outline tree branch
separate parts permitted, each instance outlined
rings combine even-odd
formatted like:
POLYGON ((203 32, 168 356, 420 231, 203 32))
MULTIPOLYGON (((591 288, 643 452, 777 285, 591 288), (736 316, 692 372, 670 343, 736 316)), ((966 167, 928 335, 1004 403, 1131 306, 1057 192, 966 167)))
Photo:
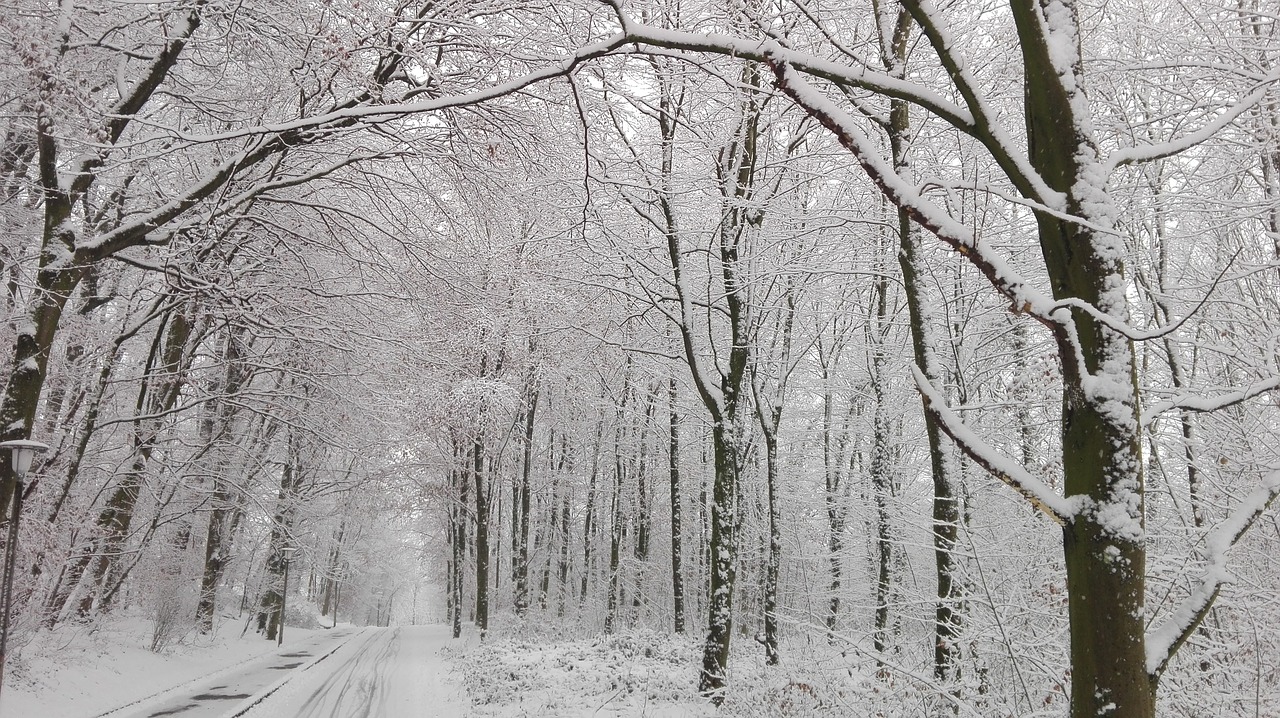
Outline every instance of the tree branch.
POLYGON ((1207 615, 1223 586, 1232 578, 1226 567, 1227 553, 1269 507, 1280 492, 1280 468, 1266 475, 1259 487, 1252 492, 1240 503, 1229 517, 1206 537, 1207 565, 1200 583, 1166 622, 1146 635, 1147 672, 1156 679, 1164 672, 1170 660, 1192 634, 1207 615))
POLYGON ((925 406, 925 410, 936 422, 939 428, 945 433, 972 459, 989 473, 1012 488, 1059 525, 1066 525, 1072 518, 1075 512, 1071 501, 1060 496, 1051 488, 1020 465, 1001 454, 970 430, 956 414, 949 409, 944 398, 932 385, 919 368, 913 364, 911 369, 925 406))

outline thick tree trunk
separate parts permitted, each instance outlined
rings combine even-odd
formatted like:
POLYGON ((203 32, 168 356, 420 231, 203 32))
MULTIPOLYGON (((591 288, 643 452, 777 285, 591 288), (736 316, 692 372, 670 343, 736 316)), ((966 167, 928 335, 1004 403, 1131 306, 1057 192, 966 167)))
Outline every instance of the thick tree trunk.
POLYGON ((718 704, 723 698, 733 622, 733 591, 736 575, 736 547, 733 542, 737 519, 737 496, 738 468, 737 446, 730 436, 731 430, 721 420, 712 427, 715 469, 711 501, 708 618, 708 632, 705 642, 699 690, 718 704))
POLYGON ((778 473, 778 450, 777 429, 780 422, 780 406, 773 419, 773 426, 763 431, 766 448, 766 481, 769 540, 763 601, 764 627, 763 644, 765 649, 767 665, 777 665, 780 661, 778 642, 778 618, 777 614, 779 573, 781 558, 780 508, 777 495, 778 473))
MULTIPOLYGON (((546 532, 546 540, 535 544, 535 554, 539 550, 545 551, 546 556, 545 561, 541 561, 542 569, 538 592, 538 600, 539 608, 544 611, 548 608, 550 598, 551 580, 556 552, 555 548, 560 534, 558 502, 562 490, 558 480, 553 484, 547 511, 549 522, 546 532)), ((541 530, 538 535, 542 535, 541 530)))
POLYGON ((610 497, 610 513, 611 517, 610 538, 609 569, 609 580, 604 623, 604 634, 610 634, 614 632, 618 612, 620 587, 619 582, 619 568, 622 536, 621 509, 618 491, 620 487, 620 474, 615 474, 615 485, 610 497))
MULTIPOLYGON (((1066 495, 1082 507, 1063 528, 1069 602, 1072 679, 1071 715, 1075 718, 1106 716, 1154 717, 1156 680, 1146 669, 1144 592, 1146 551, 1143 517, 1144 481, 1140 451, 1136 367, 1131 341, 1086 312, 1072 308, 1070 327, 1057 326, 1054 333, 1063 362, 1062 451, 1066 495)), ((1058 47, 1079 32, 1074 2, 1063 2, 1053 27, 1045 22, 1041 5, 1034 0, 1013 0, 1012 6, 1025 66, 1025 113, 1032 164, 1050 187, 1066 195, 1066 214, 1087 220, 1082 223, 1040 210, 1036 214, 1041 248, 1055 299, 1079 298, 1122 323, 1129 321, 1121 252, 1114 238, 1094 228, 1109 226, 1107 188, 1100 185, 1099 152, 1090 134, 1082 71, 1078 60, 1063 68, 1063 48, 1078 54, 1078 47, 1058 47)))
MULTIPOLYGON (((138 498, 145 482, 152 454, 163 426, 157 418, 136 418, 132 427, 133 461, 108 499, 96 522, 102 536, 88 575, 81 581, 91 588, 81 600, 81 614, 87 614, 92 607, 106 611, 108 602, 105 598, 108 584, 114 583, 120 571, 120 561, 133 519, 138 498)), ((173 408, 180 394, 186 369, 193 355, 188 346, 192 333, 192 323, 182 312, 174 310, 168 314, 167 321, 159 326, 145 365, 145 373, 134 408, 138 417, 162 415, 173 408)))
POLYGON ((890 606, 893 589, 894 544, 891 525, 890 502, 895 493, 890 443, 892 439, 885 389, 889 322, 887 302, 888 282, 882 273, 874 285, 874 321, 868 323, 866 332, 872 353, 870 384, 873 403, 873 435, 869 467, 871 487, 875 510, 876 579, 874 597, 873 645, 878 655, 877 660, 883 666, 882 659, 890 648, 890 606))
POLYGON ((625 432, 626 408, 630 390, 630 361, 624 383, 621 402, 616 413, 616 422, 614 434, 614 480, 610 498, 610 534, 609 579, 604 630, 606 634, 613 633, 617 621, 620 598, 620 565, 623 537, 622 494, 624 483, 626 461, 623 455, 623 437, 625 432))
POLYGON ((268 588, 263 594, 259 607, 258 620, 259 631, 265 631, 267 640, 276 640, 284 620, 283 611, 284 607, 286 558, 283 549, 291 544, 294 519, 303 472, 300 463, 299 449, 295 437, 290 437, 288 455, 282 471, 280 488, 273 520, 266 566, 268 588))
MULTIPOLYGON (((195 617, 198 629, 203 633, 212 633, 217 590, 221 583, 226 566, 231 557, 232 519, 239 511, 238 504, 225 474, 229 467, 225 448, 219 445, 227 442, 236 411, 229 398, 239 394, 251 377, 251 370, 244 364, 245 348, 238 333, 234 331, 227 336, 222 356, 227 368, 220 386, 224 397, 208 408, 209 416, 202 426, 203 438, 209 448, 207 458, 212 478, 211 509, 206 533, 205 556, 195 617)), ((259 444, 264 452, 274 430, 264 430, 259 444)))
MULTIPOLYGON (((733 625, 733 595, 736 576, 739 478, 744 443, 740 414, 750 353, 748 288, 743 284, 740 247, 749 223, 745 208, 752 198, 756 172, 760 114, 757 96, 750 89, 741 96, 739 125, 730 143, 720 149, 717 166, 723 199, 717 250, 729 344, 725 366, 716 372, 719 379, 718 392, 713 392, 694 351, 692 330, 687 313, 681 330, 686 352, 701 397, 711 416, 715 469, 712 493, 709 570, 708 629, 698 690, 718 705, 722 704, 733 625)), ((667 252, 679 287, 684 285, 680 270, 679 243, 672 220, 667 252)), ((759 67, 752 63, 743 67, 741 77, 744 88, 760 87, 759 67)), ((680 297, 687 307, 689 297, 680 297)))
MULTIPOLYGON (((332 547, 326 558, 324 573, 321 578, 322 616, 336 615, 336 591, 338 584, 339 569, 343 555, 342 551, 347 521, 345 513, 334 536, 332 547)), ((452 589, 453 585, 453 570, 457 570, 451 564, 449 578, 449 600, 454 600, 452 589)), ((453 531, 453 525, 450 521, 449 531, 453 531)), ((452 536, 449 544, 452 551, 452 536)))
POLYGON ((195 617, 198 631, 207 634, 213 632, 217 590, 231 554, 229 549, 230 539, 227 514, 231 496, 220 481, 215 487, 210 499, 215 506, 210 515, 207 529, 203 569, 195 617))
MULTIPOLYGON (((45 250, 41 255, 41 267, 37 274, 29 320, 19 324, 13 351, 11 367, 0 410, 0 441, 29 438, 34 425, 54 338, 66 303, 84 275, 84 268, 61 269, 50 239, 58 232, 62 222, 69 218, 69 206, 65 213, 46 212, 55 216, 47 220, 45 250)), ((0 462, 0 516, 8 516, 16 479, 9 461, 0 462)))
POLYGON ((654 421, 657 403, 657 389, 650 390, 642 424, 639 434, 639 448, 636 469, 636 522, 633 555, 637 562, 638 574, 634 594, 634 605, 638 607, 641 602, 642 586, 650 551, 650 539, 652 519, 648 482, 649 452, 649 433, 654 421))
POLYGON ((566 486, 561 501, 561 519, 560 524, 561 536, 558 578, 559 590, 558 588, 559 602, 557 610, 558 615, 563 616, 572 591, 569 580, 571 563, 570 558, 572 485, 566 486))
POLYGON ((452 578, 450 590, 453 599, 451 621, 453 638, 461 638, 464 595, 464 572, 466 564, 468 537, 469 486, 466 463, 468 456, 467 448, 461 439, 454 438, 454 464, 451 470, 451 480, 454 484, 454 494, 457 500, 452 505, 451 521, 453 542, 452 547, 452 578))

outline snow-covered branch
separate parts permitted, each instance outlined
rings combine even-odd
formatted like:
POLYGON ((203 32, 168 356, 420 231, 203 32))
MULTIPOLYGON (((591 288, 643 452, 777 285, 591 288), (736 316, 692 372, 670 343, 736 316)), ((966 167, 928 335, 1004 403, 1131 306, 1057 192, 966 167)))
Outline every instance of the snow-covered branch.
POLYGON ((992 475, 1011 487, 1057 523, 1063 526, 1072 519, 1074 512, 1070 501, 1060 496, 1050 487, 1019 464, 1005 456, 974 433, 947 405, 945 399, 916 366, 912 364, 912 372, 924 402, 926 412, 935 419, 940 429, 945 433, 972 459, 992 475))
POLYGON ((909 102, 925 109, 965 132, 973 132, 975 120, 968 111, 930 88, 861 66, 854 67, 786 48, 773 39, 748 39, 717 33, 684 32, 659 28, 628 21, 620 38, 625 42, 677 50, 725 55, 765 63, 767 56, 783 60, 806 74, 825 79, 838 85, 869 90, 878 94, 909 102))
POLYGON ((1108 174, 1118 166, 1157 160, 1176 155, 1208 140, 1247 111, 1256 106, 1271 89, 1278 78, 1274 74, 1238 102, 1196 130, 1174 139, 1162 143, 1146 144, 1118 149, 1108 156, 1106 164, 1108 174))
POLYGON ((1170 659, 1192 634, 1211 608, 1223 585, 1232 579, 1226 567, 1227 553, 1269 507, 1280 492, 1280 469, 1274 469, 1264 478, 1260 486, 1248 495, 1227 519, 1206 537, 1206 567, 1200 582, 1169 619, 1148 634, 1146 643, 1147 672, 1157 678, 1166 668, 1170 659))
MULTIPOLYGON (((618 14, 626 41, 640 45, 692 52, 727 55, 772 64, 783 63, 806 75, 823 79, 842 87, 867 90, 884 97, 902 100, 925 110, 957 129, 981 141, 992 153, 993 158, 1019 190, 1050 206, 1062 204, 1063 196, 1050 188, 1024 158, 1011 149, 1016 146, 1008 134, 988 116, 990 112, 976 92, 962 92, 971 106, 978 109, 978 116, 931 88, 870 69, 866 64, 850 65, 792 49, 773 39, 746 39, 718 33, 681 32, 637 23, 619 9, 618 14)), ((956 79, 963 89, 971 89, 972 78, 963 73, 956 79)), ((957 58, 952 62, 955 68, 963 70, 963 62, 957 58)))
POLYGON ((65 191, 74 196, 84 194, 95 181, 94 171, 104 165, 109 148, 117 142, 142 108, 146 105, 177 63, 187 44, 202 22, 202 11, 208 0, 198 0, 185 18, 181 26, 166 42, 164 48, 155 55, 146 71, 127 92, 122 92, 119 100, 107 113, 108 120, 104 129, 106 141, 102 147, 82 157, 74 163, 75 168, 65 191))
POLYGON ((876 185, 895 205, 907 211, 912 219, 964 256, 985 276, 995 289, 1011 301, 1015 311, 1023 312, 1056 329, 1061 325, 1061 317, 1054 316, 1056 305, 1051 298, 1034 288, 1006 262, 978 239, 969 227, 956 220, 943 208, 922 196, 917 188, 903 179, 883 156, 876 144, 858 127, 854 118, 811 85, 785 61, 768 53, 766 60, 774 70, 779 88, 832 132, 851 153, 876 185))
POLYGON ((378 104, 349 103, 331 111, 285 122, 262 124, 221 133, 192 134, 171 126, 166 131, 171 137, 192 143, 213 143, 252 137, 290 135, 295 143, 309 133, 325 133, 336 127, 348 127, 356 123, 379 124, 398 117, 434 113, 443 110, 476 105, 517 93, 541 82, 566 75, 588 60, 608 56, 631 41, 627 37, 616 35, 598 42, 583 46, 572 54, 541 68, 479 90, 420 101, 378 104))
POLYGON ((1280 388, 1280 376, 1274 376, 1268 379, 1255 383, 1244 389, 1209 397, 1186 394, 1180 395, 1172 399, 1146 408, 1143 421, 1144 426, 1149 425, 1162 413, 1176 409, 1180 409, 1202 413, 1212 412, 1242 403, 1267 392, 1280 388))
POLYGON ((1055 209, 1065 206, 1065 195, 1050 188, 1024 155, 1016 149, 1017 145, 996 119, 999 113, 990 108, 978 89, 979 84, 958 52, 949 28, 940 10, 929 0, 906 0, 903 4, 924 32, 944 68, 972 114, 974 127, 973 135, 979 138, 1012 183, 1026 196, 1055 209))

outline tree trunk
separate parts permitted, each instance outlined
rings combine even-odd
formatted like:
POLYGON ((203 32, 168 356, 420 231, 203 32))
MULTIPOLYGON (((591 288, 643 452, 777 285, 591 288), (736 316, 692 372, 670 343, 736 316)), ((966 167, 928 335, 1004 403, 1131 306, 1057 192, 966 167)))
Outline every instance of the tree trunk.
POLYGON ((674 632, 682 635, 685 631, 685 608, 684 603, 683 562, 682 507, 680 481, 680 452, 677 380, 673 375, 669 380, 669 471, 671 531, 671 572, 673 603, 674 632))
POLYGON ((722 421, 715 424, 712 431, 715 461, 715 473, 711 496, 708 625, 699 690, 718 704, 722 702, 733 624, 733 591, 736 575, 736 547, 732 542, 736 527, 738 466, 737 445, 729 435, 730 430, 722 421))
POLYGON ((454 483, 456 502, 452 504, 452 580, 450 588, 453 599, 451 621, 453 638, 460 638, 462 629, 462 610, 464 599, 464 570, 466 565, 469 521, 468 516, 469 504, 467 466, 468 451, 462 439, 454 437, 454 464, 451 469, 451 479, 454 483))
MULTIPOLYGON (((339 583, 338 576, 343 555, 342 551, 347 522, 345 513, 341 519, 338 529, 333 540, 333 545, 328 554, 322 578, 322 616, 336 615, 336 590, 339 583)), ((454 574, 450 573, 450 597, 452 600, 452 578, 454 574)))
POLYGON ((614 481, 610 499, 610 522, 609 586, 607 597, 604 631, 607 635, 613 633, 615 627, 620 599, 619 594, 621 547, 623 535, 622 498, 626 461, 623 455, 623 437, 625 432, 626 410, 627 400, 630 393, 630 361, 628 361, 627 375, 624 380, 621 402, 616 413, 616 422, 614 436, 614 481))
MULTIPOLYGON (((925 410, 924 415, 934 492, 932 518, 936 587, 934 630, 934 678, 943 686, 951 685, 956 679, 960 651, 958 639, 963 617, 959 608, 962 595, 961 582, 957 581, 956 546, 960 516, 959 500, 949 449, 934 416, 925 410)), ((919 278, 923 268, 919 255, 919 236, 908 213, 900 207, 897 211, 898 260, 908 309, 914 362, 925 377, 936 385, 941 384, 942 372, 932 354, 934 328, 929 312, 932 302, 919 278)), ((893 165, 900 175, 909 180, 911 175, 907 150, 911 143, 910 107, 904 100, 891 100, 888 130, 893 165)), ((896 77, 905 77, 907 53, 913 22, 907 10, 899 10, 890 44, 881 47, 886 69, 896 77)), ((1028 410, 1023 402, 1018 409, 1021 417, 1028 410)))
POLYGON ((592 570, 592 549, 594 538, 595 509, 599 468, 599 457, 603 436, 603 421, 599 420, 597 427, 591 472, 588 483, 584 520, 583 545, 583 565, 579 600, 580 604, 585 604, 588 593, 589 581, 592 570))
MULTIPOLYGON (((54 244, 73 241, 68 230, 63 229, 63 223, 69 221, 71 210, 50 199, 54 204, 46 208, 45 240, 32 298, 29 323, 19 323, 10 371, 0 409, 0 440, 29 439, 34 424, 56 332, 66 303, 84 276, 85 269, 78 266, 64 269, 60 254, 54 244)), ((0 516, 8 516, 16 478, 9 462, 0 462, 0 516)))
POLYGON ((825 622, 828 642, 835 644, 841 603, 843 560, 843 542, 847 511, 843 497, 845 466, 842 447, 847 443, 844 431, 836 438, 834 410, 835 398, 830 382, 838 358, 839 346, 833 346, 829 355, 820 357, 823 382, 823 418, 822 441, 825 487, 824 495, 828 530, 829 596, 825 622))
POLYGON ((885 276, 882 272, 873 284, 874 315, 865 328, 871 353, 870 385, 873 404, 873 435, 869 468, 872 495, 875 507, 876 578, 874 596, 874 615, 873 642, 879 666, 884 667, 883 658, 890 648, 890 606, 893 589, 894 546, 891 525, 890 502, 895 493, 890 443, 892 430, 888 415, 887 397, 885 393, 888 333, 890 329, 887 302, 888 286, 885 276))
POLYGON ((572 485, 565 487, 561 502, 561 519, 560 523, 561 537, 558 578, 559 590, 559 602, 557 611, 558 615, 563 616, 571 593, 569 579, 571 563, 570 559, 571 525, 571 513, 572 485))
MULTIPOLYGON (((227 337, 223 353, 226 371, 220 386, 224 396, 207 409, 210 416, 202 426, 203 438, 209 448, 208 462, 213 483, 210 499, 211 509, 206 534, 205 554, 198 601, 195 616, 198 629, 203 633, 212 633, 217 591, 231 555, 231 518, 238 510, 225 473, 229 467, 225 452, 216 445, 227 442, 236 410, 230 398, 238 394, 250 379, 252 371, 244 364, 245 348, 237 332, 232 331, 227 337)), ((272 428, 260 437, 263 452, 274 432, 272 428)))
POLYGON ((633 549, 633 555, 637 563, 638 574, 634 594, 634 606, 639 606, 643 589, 642 583, 650 552, 650 539, 652 518, 647 475, 649 460, 648 452, 649 444, 649 432, 655 417, 657 401, 657 391, 655 387, 649 393, 647 404, 639 434, 639 447, 636 471, 637 498, 635 539, 633 549))
POLYGON ((516 532, 516 549, 513 556, 515 585, 515 610, 518 616, 526 616, 529 605, 529 519, 531 489, 530 482, 533 458, 533 443, 536 413, 539 395, 536 383, 536 370, 531 368, 526 388, 526 412, 525 417, 523 462, 518 494, 518 503, 513 506, 513 512, 517 512, 518 521, 512 522, 516 532))
POLYGON ((489 614, 489 592, 488 585, 489 563, 489 503, 485 484, 486 476, 484 469, 485 459, 484 435, 477 430, 471 453, 473 487, 475 495, 475 521, 476 583, 475 624, 483 637, 487 634, 489 614))
MULTIPOLYGON (((1084 311, 1071 309, 1071 330, 1061 324, 1054 327, 1063 372, 1062 451, 1066 495, 1082 507, 1063 528, 1070 618, 1072 682, 1071 715, 1075 718, 1114 716, 1149 718, 1154 717, 1156 680, 1146 669, 1144 594, 1146 551, 1143 517, 1144 488, 1138 426, 1136 366, 1131 341, 1084 311)), ((1063 50, 1078 56, 1078 46, 1060 47, 1078 27, 1074 3, 1064 2, 1053 28, 1044 21, 1042 7, 1034 0, 1013 0, 1012 8, 1022 50, 1025 70, 1025 114, 1032 164, 1050 187, 1066 195, 1066 214, 1087 220, 1080 223, 1046 211, 1036 211, 1039 240, 1055 299, 1080 298, 1121 323, 1129 320, 1121 255, 1114 238, 1093 228, 1110 226, 1106 188, 1098 184, 1100 154, 1089 132, 1083 73, 1078 59, 1062 68, 1063 50)))
POLYGON ((108 602, 104 600, 106 585, 115 581, 120 570, 119 563, 134 515, 137 501, 145 481, 151 457, 162 428, 160 419, 141 417, 162 415, 172 409, 179 397, 186 368, 193 355, 188 346, 192 333, 192 323, 180 310, 170 310, 166 321, 159 326, 145 365, 145 373, 134 408, 137 416, 132 426, 133 461, 108 499, 96 522, 102 535, 88 574, 81 582, 92 588, 82 598, 80 614, 87 614, 93 606, 105 611, 108 602))
POLYGON ((766 446, 766 484, 768 511, 768 529, 769 539, 764 592, 764 629, 763 644, 765 649, 767 665, 775 665, 779 663, 777 602, 779 573, 781 557, 780 513, 777 494, 778 472, 778 443, 776 431, 782 409, 778 405, 773 426, 763 432, 766 446))
POLYGON ((283 623, 284 598, 286 587, 283 583, 286 570, 284 548, 291 545, 294 519, 302 477, 301 458, 296 436, 290 436, 287 457, 283 467, 279 492, 271 530, 268 556, 265 568, 268 586, 261 599, 258 616, 258 631, 265 631, 267 640, 276 640, 283 623))

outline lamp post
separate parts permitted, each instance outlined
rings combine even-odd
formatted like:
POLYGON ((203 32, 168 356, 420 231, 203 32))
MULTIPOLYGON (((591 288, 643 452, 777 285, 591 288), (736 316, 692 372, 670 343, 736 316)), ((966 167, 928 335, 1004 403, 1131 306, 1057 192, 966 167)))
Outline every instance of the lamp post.
POLYGON ((36 454, 48 450, 49 446, 40 442, 28 440, 13 440, 0 443, 0 449, 10 450, 14 478, 13 487, 12 509, 7 540, 5 544, 5 558, 3 570, 3 586, 1 591, 3 602, 3 615, 0 621, 0 685, 2 685, 5 664, 12 606, 13 578, 16 560, 19 520, 21 513, 25 477, 29 470, 36 454))
POLYGON ((282 645, 284 633, 286 602, 288 583, 289 569, 292 555, 296 549, 293 547, 286 547, 281 549, 284 561, 284 584, 280 601, 280 609, 279 624, 277 632, 277 642, 278 646, 282 645))

